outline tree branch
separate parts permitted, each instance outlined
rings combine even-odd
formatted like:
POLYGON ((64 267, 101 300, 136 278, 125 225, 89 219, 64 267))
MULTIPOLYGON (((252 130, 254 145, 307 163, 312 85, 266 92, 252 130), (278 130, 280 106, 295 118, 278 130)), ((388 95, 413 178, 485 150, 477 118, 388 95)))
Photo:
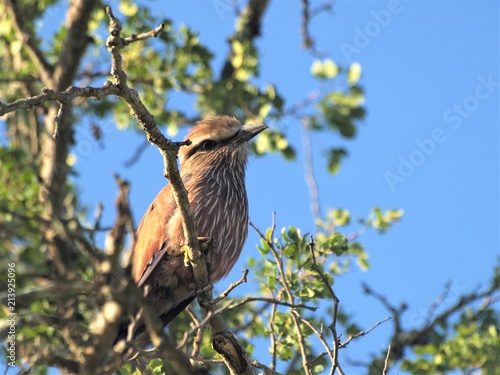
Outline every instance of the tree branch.
MULTIPOLYGON (((66 22, 67 32, 58 61, 54 68, 52 84, 51 88, 57 91, 62 91, 72 84, 77 72, 82 57, 86 50, 87 46, 92 39, 87 36, 90 17, 98 2, 97 0, 72 0, 66 15, 66 22)), ((50 85, 46 81, 46 86, 50 85)))
POLYGON ((391 349, 391 345, 389 345, 388 348, 384 363, 384 367, 382 373, 382 375, 386 375, 389 368, 389 360, 391 349))
POLYGON ((314 9, 310 9, 310 5, 309 0, 301 0, 301 6, 302 14, 300 30, 302 37, 302 44, 303 48, 311 50, 314 55, 320 55, 320 53, 316 50, 315 43, 309 31, 309 27, 310 21, 313 17, 322 12, 327 11, 331 11, 333 7, 335 0, 328 0, 323 4, 314 9))
POLYGON ((313 236, 311 234, 310 241, 308 244, 312 259, 313 263, 311 269, 317 272, 332 297, 334 304, 334 310, 333 315, 332 322, 329 326, 333 336, 333 349, 331 357, 332 361, 332 368, 331 373, 332 375, 337 369, 341 375, 342 373, 338 361, 338 350, 340 346, 340 340, 336 328, 338 313, 339 300, 330 284, 330 281, 326 277, 317 264, 314 247, 315 247, 313 236))
POLYGON ((47 88, 43 89, 40 95, 28 98, 18 100, 8 104, 0 102, 0 116, 22 109, 32 109, 46 103, 55 101, 63 103, 69 103, 76 98, 91 98, 95 100, 100 100, 105 97, 111 95, 117 95, 120 93, 120 89, 109 81, 107 81, 102 87, 98 88, 87 86, 82 88, 71 86, 62 92, 56 92, 47 88))
POLYGON ((178 169, 176 157, 179 149, 182 145, 191 143, 189 141, 175 143, 167 140, 159 130, 153 117, 144 106, 136 91, 127 86, 126 76, 123 70, 120 49, 125 46, 124 40, 120 35, 121 27, 120 23, 113 14, 109 6, 105 9, 110 18, 110 34, 106 43, 112 56, 112 68, 111 72, 115 80, 115 84, 120 87, 119 96, 128 104, 146 134, 148 141, 156 145, 163 156, 165 168, 164 174, 171 184, 175 202, 182 214, 184 235, 186 242, 186 249, 192 268, 199 302, 205 314, 214 313, 209 323, 212 331, 214 349, 223 356, 224 361, 232 374, 255 374, 254 368, 250 364, 244 352, 228 329, 220 314, 214 312, 214 307, 210 302, 212 298, 212 288, 210 286, 207 267, 204 255, 201 251, 195 229, 193 217, 187 191, 184 186, 178 169))
POLYGON ((321 208, 319 200, 319 194, 317 182, 314 173, 314 168, 312 156, 312 150, 311 143, 309 122, 309 118, 303 116, 302 121, 302 142, 304 158, 304 170, 305 178, 309 191, 311 211, 317 226, 322 219, 321 208))
POLYGON ((302 304, 301 303, 297 304, 285 302, 277 299, 260 297, 247 297, 242 300, 230 306, 225 310, 229 311, 233 311, 246 304, 252 302, 264 302, 270 304, 283 306, 293 308, 293 309, 298 308, 303 308, 312 311, 316 311, 318 307, 314 307, 302 304))
POLYGON ((42 80, 47 85, 54 87, 53 82, 53 77, 54 68, 45 58, 36 41, 36 37, 28 28, 28 23, 21 10, 17 1, 13 0, 6 0, 6 9, 10 19, 13 21, 14 28, 19 39, 23 41, 23 44, 26 48, 30 56, 38 67, 42 80))
MULTIPOLYGON (((246 41, 253 41, 260 33, 261 20, 270 0, 249 0, 248 4, 243 11, 239 14, 237 30, 229 39, 230 42, 237 40, 241 42, 246 41)), ((224 64, 220 78, 221 81, 233 78, 233 75, 235 71, 232 61, 233 52, 231 50, 224 64)))
POLYGON ((213 304, 216 304, 227 297, 228 296, 230 292, 243 283, 247 283, 247 276, 249 272, 248 269, 244 269, 242 277, 237 282, 233 283, 231 283, 229 287, 222 293, 216 298, 210 301, 212 305, 213 304))
POLYGON ((384 319, 384 320, 376 322, 372 327, 365 331, 361 331, 355 334, 350 336, 346 341, 342 342, 339 346, 339 348, 343 348, 345 347, 353 340, 366 335, 382 324, 386 322, 392 318, 388 317, 384 319))

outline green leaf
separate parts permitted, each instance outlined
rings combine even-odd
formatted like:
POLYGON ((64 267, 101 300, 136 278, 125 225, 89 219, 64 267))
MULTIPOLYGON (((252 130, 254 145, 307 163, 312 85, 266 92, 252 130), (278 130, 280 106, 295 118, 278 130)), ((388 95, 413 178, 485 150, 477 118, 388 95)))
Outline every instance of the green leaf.
POLYGON ((284 247, 283 251, 283 255, 288 258, 289 258, 293 257, 296 253, 296 247, 292 245, 288 245, 284 247))
POLYGON ((339 70, 338 66, 330 59, 326 59, 323 63, 323 67, 324 75, 328 78, 333 78, 338 75, 339 70))
POLYGON ((387 211, 384 216, 384 219, 389 222, 395 221, 399 221, 402 217, 404 213, 404 210, 400 209, 393 209, 387 211))
POLYGON ((259 112, 259 117, 263 119, 264 118, 269 114, 272 108, 272 105, 269 103, 265 103, 264 105, 260 107, 259 112))
POLYGON ((349 224, 351 219, 349 211, 345 209, 335 209, 332 211, 333 223, 336 227, 339 226, 344 226, 349 224))
POLYGON ((341 148, 336 148, 338 149, 331 149, 328 153, 328 170, 331 174, 335 174, 339 171, 341 164, 341 160, 347 155, 347 151, 345 149, 341 148))
POLYGON ((322 78, 323 74, 323 65, 321 61, 319 60, 314 60, 310 70, 311 74, 316 77, 321 78, 322 78))
POLYGON ((352 85, 356 84, 359 80, 361 76, 362 71, 360 63, 355 62, 350 65, 350 66, 348 70, 347 77, 348 82, 352 85))
POLYGON ((368 257, 365 252, 365 255, 357 258, 357 263, 361 270, 366 271, 370 268, 370 263, 369 265, 368 257))
POLYGON ((335 77, 339 74, 339 69, 337 65, 330 59, 325 59, 324 61, 314 60, 310 70, 312 75, 320 79, 330 79, 335 77))
POLYGON ((346 237, 342 234, 338 233, 334 233, 330 241, 330 245, 333 251, 338 255, 340 255, 340 254, 348 249, 348 241, 346 237))
POLYGON ((132 3, 121 1, 119 7, 120 12, 124 15, 124 16, 129 17, 136 15, 138 13, 138 9, 139 9, 137 5, 132 3))

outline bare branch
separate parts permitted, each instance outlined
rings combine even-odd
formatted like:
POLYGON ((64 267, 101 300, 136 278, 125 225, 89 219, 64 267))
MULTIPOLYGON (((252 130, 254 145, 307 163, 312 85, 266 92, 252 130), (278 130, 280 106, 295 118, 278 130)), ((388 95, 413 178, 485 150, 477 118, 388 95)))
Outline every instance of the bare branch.
POLYGON ((213 299, 210 303, 212 304, 216 304, 227 297, 228 296, 230 292, 243 283, 247 283, 247 276, 249 272, 248 269, 244 269, 242 277, 236 282, 235 283, 231 283, 229 287, 222 293, 217 298, 213 299))
POLYGON ((316 259, 314 247, 315 247, 313 236, 311 235, 309 244, 308 244, 310 251, 313 263, 311 269, 317 272, 332 297, 334 304, 334 310, 333 315, 332 322, 329 327, 333 335, 333 341, 332 368, 331 373, 334 373, 336 369, 341 373, 341 369, 339 368, 338 357, 338 350, 340 346, 340 342, 336 327, 338 314, 338 308, 340 300, 338 298, 332 288, 330 282, 321 270, 318 265, 316 259))
POLYGON ((388 348, 384 363, 384 367, 382 373, 382 375, 386 375, 389 367, 389 360, 391 349, 391 345, 389 345, 388 348))
MULTIPOLYGON (((35 301, 43 299, 45 297, 55 295, 65 297, 94 292, 99 288, 95 284, 81 280, 75 280, 71 283, 65 284, 64 285, 56 282, 40 288, 26 289, 17 291, 17 298, 21 301, 23 305, 27 305, 35 301)), ((6 304, 8 298, 7 293, 0 294, 0 303, 6 304)))
POLYGON ((273 369, 268 367, 261 363, 256 361, 252 361, 252 365, 257 368, 261 370, 263 370, 263 374, 266 375, 280 375, 282 374, 277 372, 273 369))
POLYGON ((310 16, 309 15, 309 0, 301 0, 302 12, 302 21, 300 30, 302 35, 303 41, 303 47, 307 49, 313 47, 314 43, 310 34, 308 30, 310 16))
POLYGON ((315 55, 321 55, 321 53, 316 50, 315 43, 310 34, 309 29, 310 20, 315 16, 322 12, 331 11, 333 7, 335 0, 329 0, 323 4, 314 9, 310 9, 310 5, 309 0, 301 0, 302 17, 300 30, 302 37, 302 44, 303 48, 308 49, 315 55))
POLYGON ((13 0, 6 0, 6 9, 10 19, 12 19, 18 37, 23 41, 23 45, 26 47, 29 54, 38 67, 43 82, 48 85, 48 84, 53 82, 52 76, 55 68, 46 60, 36 41, 36 37, 28 29, 28 24, 22 13, 17 1, 13 0))
POLYGON ((314 169, 312 155, 311 141, 310 136, 309 121, 309 117, 302 117, 302 143, 304 154, 304 170, 305 178, 309 191, 311 211, 317 226, 322 219, 320 202, 319 201, 319 196, 318 185, 314 173, 314 169))
POLYGON ((42 90, 40 95, 29 98, 18 100, 9 104, 7 104, 0 102, 0 116, 22 109, 32 109, 42 105, 47 102, 56 101, 63 103, 67 103, 74 99, 79 97, 88 98, 99 100, 106 96, 113 95, 117 95, 121 92, 118 87, 114 85, 108 80, 102 87, 96 88, 88 86, 81 88, 72 86, 63 92, 56 92, 46 88, 42 90))
POLYGON ((275 303, 272 307, 271 314, 269 321, 269 327, 271 343, 271 347, 270 352, 271 350, 272 358, 271 368, 273 371, 276 367, 277 363, 277 355, 278 339, 273 324, 275 320, 276 316, 277 306, 275 303))
POLYGON ((356 335, 351 335, 348 339, 340 344, 339 347, 340 348, 346 347, 351 341, 358 338, 366 335, 382 324, 386 322, 392 318, 388 317, 384 319, 384 320, 376 322, 372 327, 365 331, 361 331, 355 334, 356 335))
POLYGON ((303 324, 307 325, 316 335, 324 347, 332 362, 332 364, 334 364, 335 358, 333 350, 331 350, 329 345, 324 336, 322 331, 320 331, 308 320, 301 317, 295 311, 294 313, 296 314, 303 324))
POLYGON ((232 311, 237 309, 242 306, 248 303, 255 302, 264 302, 275 305, 279 305, 292 308, 303 308, 312 311, 316 311, 317 307, 310 306, 299 303, 298 304, 285 302, 278 299, 259 297, 247 297, 226 309, 229 311, 232 311))
POLYGON ((146 140, 144 140, 137 148, 133 154, 129 159, 125 161, 124 166, 127 168, 129 168, 135 164, 139 160, 143 153, 150 145, 150 143, 146 140))
POLYGON ((108 234, 106 238, 105 251, 108 261, 101 262, 101 268, 102 272, 106 273, 112 270, 117 270, 121 267, 119 263, 121 255, 125 242, 125 237, 127 233, 127 228, 133 229, 132 226, 132 216, 130 208, 128 195, 130 190, 128 182, 124 180, 115 173, 114 177, 119 189, 119 192, 115 202, 117 209, 117 214, 114 226, 108 234))
POLYGON ((133 42, 140 41, 154 37, 156 38, 164 28, 164 24, 162 22, 159 26, 152 30, 148 32, 137 35, 133 34, 129 37, 128 38, 124 38, 124 42, 126 46, 133 42))
MULTIPOLYGON (((301 328, 299 318, 295 314, 291 314, 291 315, 299 341, 300 352, 302 359, 302 365, 304 370, 307 375, 311 375, 313 374, 311 366, 309 361, 307 357, 307 347, 304 335, 301 328)), ((289 300, 294 304, 295 298, 289 287, 282 261, 275 248, 271 237, 271 241, 267 239, 271 252, 276 261, 280 275, 279 280, 282 285, 289 300)))

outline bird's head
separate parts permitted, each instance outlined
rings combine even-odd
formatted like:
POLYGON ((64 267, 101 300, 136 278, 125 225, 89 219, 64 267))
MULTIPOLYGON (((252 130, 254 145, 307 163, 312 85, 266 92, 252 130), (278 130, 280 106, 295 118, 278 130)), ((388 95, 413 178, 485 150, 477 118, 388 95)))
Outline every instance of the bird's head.
POLYGON ((181 170, 192 167, 205 166, 214 166, 219 165, 223 161, 233 166, 244 166, 246 162, 248 153, 248 141, 258 134, 262 131, 268 128, 267 125, 248 125, 242 126, 238 120, 233 117, 227 116, 218 116, 212 118, 200 121, 190 130, 186 137, 192 143, 188 146, 181 147, 179 154, 181 165, 181 170))

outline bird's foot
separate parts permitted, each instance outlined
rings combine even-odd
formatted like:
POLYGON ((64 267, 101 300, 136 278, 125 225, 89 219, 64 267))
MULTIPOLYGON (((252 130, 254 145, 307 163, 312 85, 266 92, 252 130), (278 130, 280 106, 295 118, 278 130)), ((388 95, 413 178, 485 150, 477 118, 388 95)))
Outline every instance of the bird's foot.
POLYGON ((210 237, 198 237, 199 247, 200 245, 200 251, 201 251, 205 254, 214 249, 217 244, 217 241, 214 239, 210 237))
MULTIPOLYGON (((217 241, 212 238, 208 237, 198 237, 200 251, 204 254, 206 254, 214 248, 217 243, 217 241)), ((182 249, 180 250, 184 252, 184 264, 187 268, 190 264, 191 260, 189 256, 189 248, 186 244, 180 248, 182 249)))

